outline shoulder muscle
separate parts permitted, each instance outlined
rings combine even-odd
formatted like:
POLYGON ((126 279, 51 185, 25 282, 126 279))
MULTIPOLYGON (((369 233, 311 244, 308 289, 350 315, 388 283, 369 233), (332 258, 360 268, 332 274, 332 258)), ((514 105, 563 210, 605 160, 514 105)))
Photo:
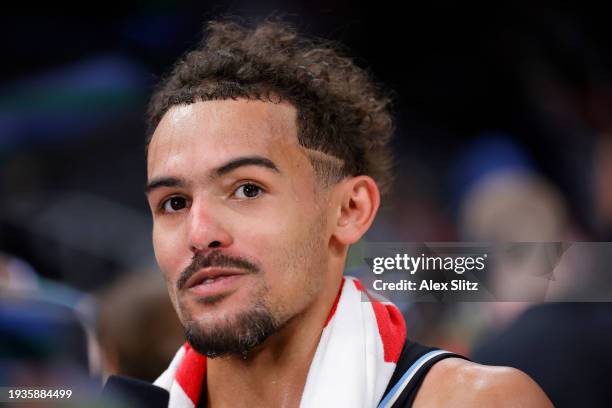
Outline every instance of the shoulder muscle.
POLYGON ((426 376, 413 404, 414 408, 423 407, 455 407, 459 408, 480 406, 541 408, 552 407, 553 405, 539 386, 527 375, 523 372, 513 368, 481 365, 457 358, 450 358, 441 361, 434 365, 426 376))

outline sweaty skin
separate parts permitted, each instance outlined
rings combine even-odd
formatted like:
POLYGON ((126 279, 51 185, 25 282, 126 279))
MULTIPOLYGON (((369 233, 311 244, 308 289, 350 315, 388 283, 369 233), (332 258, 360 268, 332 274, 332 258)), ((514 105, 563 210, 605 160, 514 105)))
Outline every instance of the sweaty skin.
MULTIPOLYGON (((148 180, 147 197, 153 216, 153 241, 156 257, 167 284, 170 297, 180 319, 202 330, 224 330, 235 317, 258 305, 264 305, 280 328, 246 356, 231 355, 207 360, 207 401, 209 407, 298 407, 307 374, 326 319, 337 294, 349 246, 359 240, 371 225, 379 205, 379 193, 375 182, 368 176, 348 177, 330 186, 318 183, 310 159, 313 153, 302 148, 297 141, 296 109, 287 102, 276 103, 239 99, 207 101, 173 107, 165 114, 154 133, 148 151, 148 180), (203 295, 176 284, 196 254, 204 255, 213 251, 244 259, 257 267, 258 272, 242 273, 202 300, 203 295)), ((524 374, 514 369, 484 367, 455 358, 437 363, 426 378, 415 402, 415 407, 460 406, 504 406, 543 407, 551 405, 539 387, 524 374)))
POLYGON ((543 391, 531 378, 521 371, 510 367, 486 366, 455 358, 447 358, 434 365, 426 376, 413 404, 413 408, 438 408, 449 407, 458 408, 481 407, 500 407, 504 408, 535 407, 546 408, 554 406, 543 391))

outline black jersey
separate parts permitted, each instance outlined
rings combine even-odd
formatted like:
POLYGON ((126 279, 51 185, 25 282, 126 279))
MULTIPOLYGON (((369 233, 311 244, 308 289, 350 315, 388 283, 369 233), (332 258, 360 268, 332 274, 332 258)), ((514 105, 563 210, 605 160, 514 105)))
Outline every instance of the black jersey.
POLYGON ((387 388, 378 408, 406 408, 411 407, 418 391, 427 373, 435 363, 443 359, 451 357, 466 358, 460 355, 433 347, 427 347, 411 341, 407 339, 394 372, 387 388))

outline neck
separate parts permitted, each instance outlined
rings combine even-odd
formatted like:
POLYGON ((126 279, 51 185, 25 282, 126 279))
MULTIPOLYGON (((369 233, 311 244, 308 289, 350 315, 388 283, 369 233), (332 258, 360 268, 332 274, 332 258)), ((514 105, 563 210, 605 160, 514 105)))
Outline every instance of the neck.
POLYGON ((317 348, 322 331, 338 294, 341 280, 341 275, 326 284, 325 288, 306 310, 290 319, 286 325, 249 354, 246 359, 236 356, 208 359, 206 376, 208 407, 218 408, 229 407, 273 406, 280 407, 299 407, 309 368, 317 348))

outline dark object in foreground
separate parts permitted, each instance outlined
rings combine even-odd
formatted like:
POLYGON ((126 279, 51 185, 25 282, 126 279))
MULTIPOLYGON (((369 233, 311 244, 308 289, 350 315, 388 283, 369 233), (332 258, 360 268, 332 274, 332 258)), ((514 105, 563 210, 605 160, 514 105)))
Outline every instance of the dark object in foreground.
POLYGON ((168 406, 169 396, 168 391, 144 381, 121 376, 111 376, 107 381, 102 392, 102 398, 103 402, 114 402, 131 407, 141 408, 160 408, 168 406))

